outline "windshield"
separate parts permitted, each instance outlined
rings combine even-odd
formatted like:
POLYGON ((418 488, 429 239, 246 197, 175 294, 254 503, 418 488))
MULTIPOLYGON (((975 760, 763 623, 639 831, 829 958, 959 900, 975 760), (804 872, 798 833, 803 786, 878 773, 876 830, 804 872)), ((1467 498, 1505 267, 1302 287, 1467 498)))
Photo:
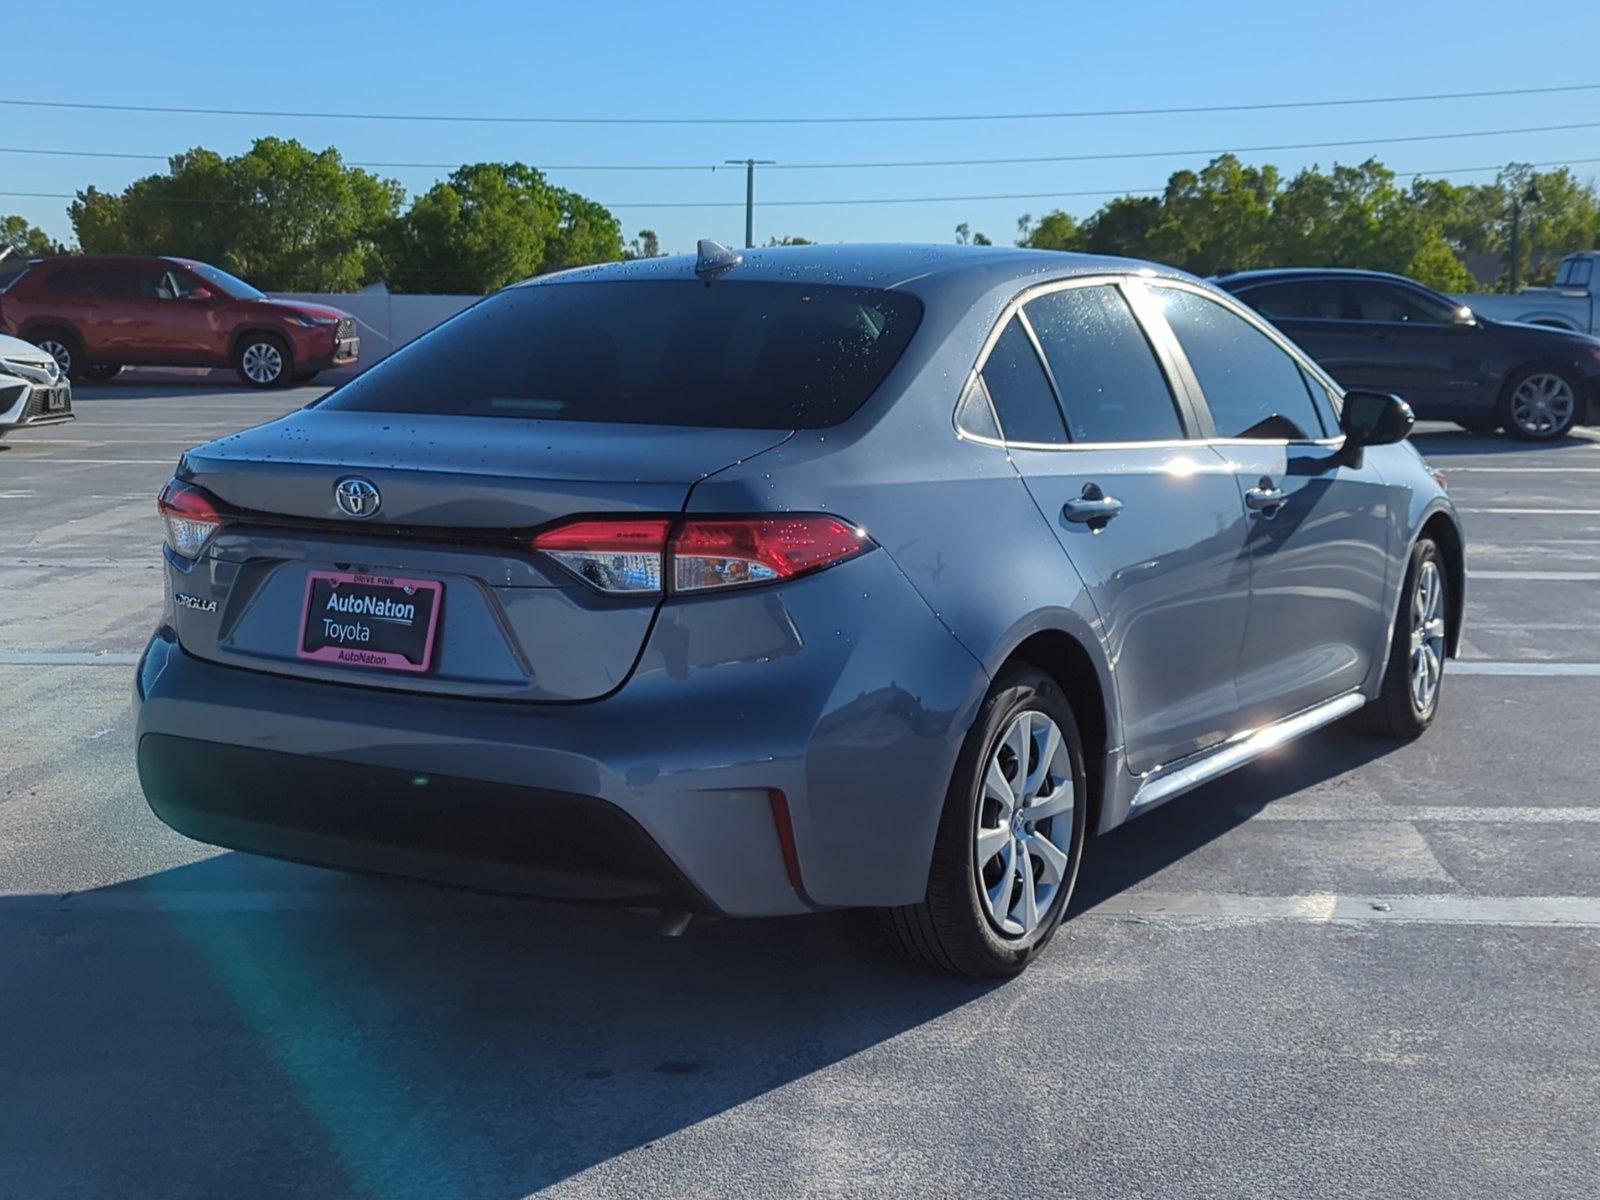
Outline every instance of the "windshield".
POLYGON ((265 299, 265 293, 235 276, 212 265, 201 263, 188 263, 189 268, 234 299, 265 299))
POLYGON ((920 302, 899 292, 841 286, 738 281, 638 280, 534 285, 501 291, 387 359, 327 398, 331 409, 692 426, 817 429, 846 419, 876 389, 906 347, 921 316, 920 302))

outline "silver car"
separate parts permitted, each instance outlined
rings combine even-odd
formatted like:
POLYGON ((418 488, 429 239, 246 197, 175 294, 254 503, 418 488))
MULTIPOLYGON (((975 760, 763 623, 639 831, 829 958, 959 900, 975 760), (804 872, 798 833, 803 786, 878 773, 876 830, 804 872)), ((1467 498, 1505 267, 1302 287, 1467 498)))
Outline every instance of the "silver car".
POLYGON ((937 967, 981 977, 1017 972, 1042 951, 1066 911, 1086 839, 1358 709, 1385 736, 1416 737, 1438 712, 1443 664, 1459 644, 1464 587, 1462 531, 1439 480, 1405 440, 1412 416, 1394 396, 1342 391, 1303 353, 1227 294, 1183 273, 1128 260, 974 247, 802 247, 733 254, 707 243, 698 255, 601 266, 543 278, 495 294, 304 410, 187 452, 158 503, 166 524, 166 612, 137 669, 138 768, 151 808, 173 828, 208 842, 307 862, 523 893, 748 917, 873 907, 904 948, 937 967))
POLYGON ((71 384, 60 372, 55 361, 48 353, 21 339, 0 334, 0 437, 19 427, 68 421, 73 420, 71 384))

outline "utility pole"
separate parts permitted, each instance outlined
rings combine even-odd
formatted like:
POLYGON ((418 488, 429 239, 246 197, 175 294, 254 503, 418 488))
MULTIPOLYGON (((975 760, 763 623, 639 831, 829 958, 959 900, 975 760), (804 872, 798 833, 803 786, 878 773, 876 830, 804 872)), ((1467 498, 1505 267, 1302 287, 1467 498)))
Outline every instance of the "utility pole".
POLYGON ((753 213, 755 168, 759 165, 775 165, 775 160, 747 158, 725 160, 726 165, 742 165, 746 167, 747 177, 745 216, 745 248, 753 248, 753 213))
POLYGON ((1514 294, 1519 290, 1520 246, 1520 222, 1522 205, 1541 203, 1542 197, 1535 184, 1530 182, 1525 192, 1512 200, 1512 220, 1510 242, 1510 292, 1514 294))

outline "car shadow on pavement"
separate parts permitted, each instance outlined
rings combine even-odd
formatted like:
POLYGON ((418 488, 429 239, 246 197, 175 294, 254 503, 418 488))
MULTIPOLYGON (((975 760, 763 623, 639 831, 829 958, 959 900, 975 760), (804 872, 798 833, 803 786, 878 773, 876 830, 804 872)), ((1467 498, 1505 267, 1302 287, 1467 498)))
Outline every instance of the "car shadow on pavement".
POLYGON ((1290 744, 1259 761, 1182 796, 1088 843, 1069 915, 1079 914, 1138 884, 1241 825, 1263 807, 1368 764, 1395 749, 1395 742, 1367 736, 1347 721, 1290 744))
MULTIPOLYGON (((518 1197, 813 1074, 981 997, 989 988, 932 974, 885 953, 858 914, 747 922, 705 922, 670 940, 639 914, 492 899, 318 871, 231 853, 128 883, 62 898, 33 895, 0 899, 8 959, 0 970, 0 1194, 33 1197, 76 1195, 518 1197)), ((783 1129, 755 1129, 744 1135, 782 1140, 783 1129)))

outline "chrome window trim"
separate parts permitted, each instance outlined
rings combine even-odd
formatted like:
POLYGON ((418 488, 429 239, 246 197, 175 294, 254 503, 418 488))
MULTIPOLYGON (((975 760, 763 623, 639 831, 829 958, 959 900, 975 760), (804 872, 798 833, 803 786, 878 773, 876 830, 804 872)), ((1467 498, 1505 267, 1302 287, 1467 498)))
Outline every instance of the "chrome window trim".
MULTIPOLYGON (((1027 286, 1005 303, 984 341, 952 408, 952 423, 959 438, 981 445, 1035 451, 1077 451, 1185 448, 1199 446, 1313 446, 1334 449, 1344 446, 1345 435, 1302 439, 1262 439, 1204 436, 1196 429, 1186 438, 1146 441, 1038 443, 1004 439, 1004 428, 990 398, 991 412, 1003 437, 996 440, 961 429, 957 420, 962 400, 975 375, 982 385, 981 373, 993 348, 1013 315, 1027 320, 1022 306, 1039 296, 1072 288, 1111 285, 1123 291, 1136 320, 1151 342, 1151 350, 1172 392, 1175 405, 1186 428, 1200 412, 1210 421, 1200 388, 1170 326, 1154 305, 1154 298, 1134 290, 1170 286, 1202 295, 1239 316, 1273 342, 1327 391, 1337 419, 1341 414, 1343 389, 1319 366, 1262 317, 1229 292, 1147 270, 1119 273, 1100 273, 1041 282, 1027 286), (1174 380, 1171 371, 1175 365, 1185 377, 1174 380)), ((1033 344, 1053 388, 1056 384, 1050 367, 1040 349, 1030 323, 1023 326, 1033 344)))

